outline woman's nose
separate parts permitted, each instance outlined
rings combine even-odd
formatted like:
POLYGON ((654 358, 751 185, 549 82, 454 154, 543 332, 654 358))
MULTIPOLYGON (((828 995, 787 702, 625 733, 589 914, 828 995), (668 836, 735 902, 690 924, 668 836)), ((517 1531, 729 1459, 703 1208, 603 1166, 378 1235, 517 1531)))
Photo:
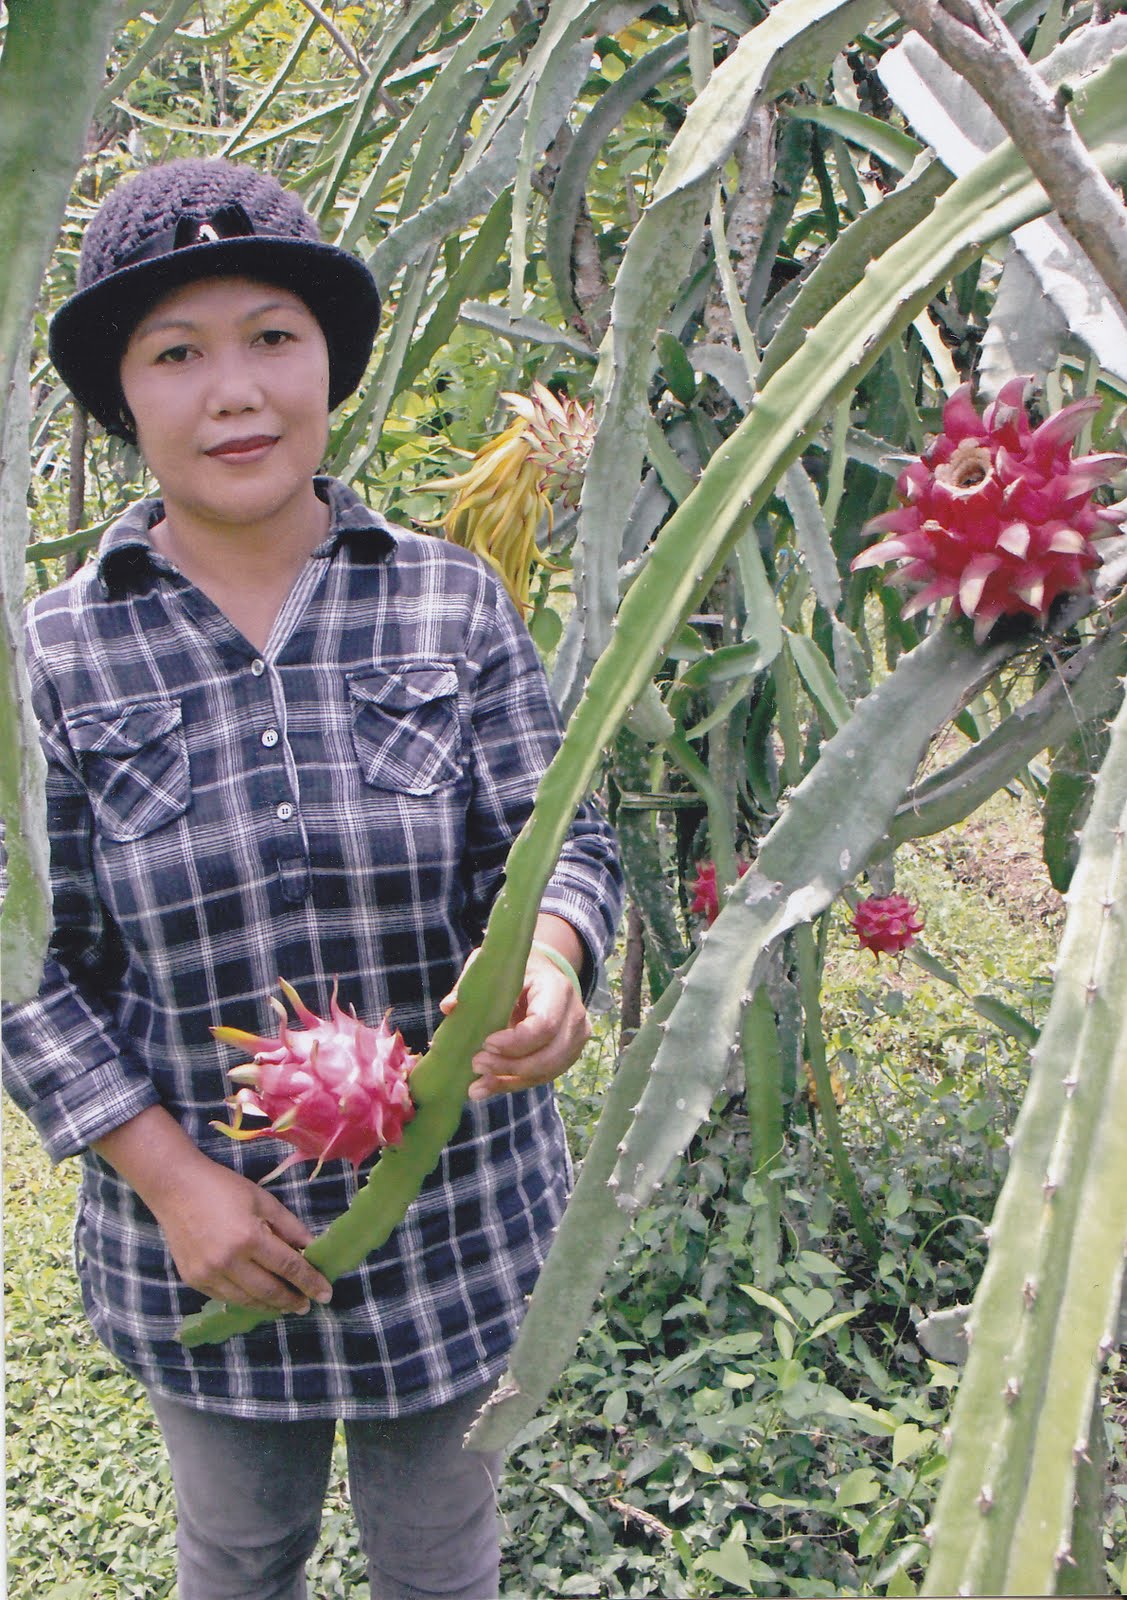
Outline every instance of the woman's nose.
POLYGON ((213 358, 208 395, 209 410, 216 415, 259 409, 263 401, 262 387, 242 350, 219 354, 213 358))

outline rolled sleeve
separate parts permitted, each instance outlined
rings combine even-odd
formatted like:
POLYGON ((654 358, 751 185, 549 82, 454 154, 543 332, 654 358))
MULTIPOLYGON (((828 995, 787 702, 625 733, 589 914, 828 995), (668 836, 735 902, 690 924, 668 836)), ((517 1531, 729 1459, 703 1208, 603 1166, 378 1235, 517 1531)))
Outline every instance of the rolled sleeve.
POLYGON ((32 1000, 3 1008, 3 1084, 15 1103, 29 1116, 53 1161, 75 1154, 160 1100, 145 1067, 131 1059, 106 1006, 98 999, 112 986, 112 961, 91 859, 92 816, 85 794, 62 757, 60 741, 39 704, 48 766, 47 787, 54 925, 39 991, 32 1000))

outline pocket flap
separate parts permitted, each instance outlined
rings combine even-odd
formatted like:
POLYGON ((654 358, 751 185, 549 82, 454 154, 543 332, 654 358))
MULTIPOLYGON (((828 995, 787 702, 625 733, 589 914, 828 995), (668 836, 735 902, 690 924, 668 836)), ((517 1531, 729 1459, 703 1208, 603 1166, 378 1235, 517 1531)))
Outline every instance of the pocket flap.
POLYGON ((162 739, 182 726, 182 713, 179 701, 160 701, 118 706, 67 716, 67 727, 73 749, 89 755, 125 756, 139 752, 154 741, 162 739))
POLYGON ((379 706, 390 712, 408 713, 420 705, 455 695, 458 687, 457 673, 452 666, 400 666, 392 670, 380 670, 350 677, 349 686, 355 698, 379 706))

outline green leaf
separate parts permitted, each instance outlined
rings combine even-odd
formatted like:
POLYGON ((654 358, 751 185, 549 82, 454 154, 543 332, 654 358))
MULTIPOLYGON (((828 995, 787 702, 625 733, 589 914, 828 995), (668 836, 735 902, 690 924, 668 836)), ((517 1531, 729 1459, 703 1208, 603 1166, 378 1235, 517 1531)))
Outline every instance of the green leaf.
POLYGON ((839 1507, 846 1507, 869 1504, 880 1497, 883 1488, 870 1469, 859 1467, 848 1473, 835 1489, 835 1500, 839 1507))
POLYGON ((656 336, 656 346, 662 375, 667 387, 677 401, 686 408, 692 405, 696 394, 696 374, 689 360, 683 345, 677 337, 665 330, 659 330, 656 336))
POLYGON ((736 1286, 758 1304, 769 1310, 776 1316, 797 1328, 795 1319, 785 1304, 776 1297, 750 1284, 741 1283, 736 1286))

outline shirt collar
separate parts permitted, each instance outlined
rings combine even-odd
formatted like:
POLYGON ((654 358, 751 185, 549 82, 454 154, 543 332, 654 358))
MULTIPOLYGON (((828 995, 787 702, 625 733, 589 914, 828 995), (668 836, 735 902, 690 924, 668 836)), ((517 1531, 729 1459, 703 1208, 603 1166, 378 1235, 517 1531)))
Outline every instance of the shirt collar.
MULTIPOLYGON (((135 586, 143 574, 168 570, 168 565, 153 546, 149 531, 163 516, 163 504, 159 498, 147 498, 133 504, 106 532, 100 541, 96 563, 97 574, 106 594, 135 586)), ((320 475, 313 480, 318 496, 330 506, 330 524, 327 536, 312 552, 313 558, 329 558, 345 543, 356 560, 382 560, 395 553, 395 530, 380 513, 366 505, 352 489, 334 478, 320 475)))

